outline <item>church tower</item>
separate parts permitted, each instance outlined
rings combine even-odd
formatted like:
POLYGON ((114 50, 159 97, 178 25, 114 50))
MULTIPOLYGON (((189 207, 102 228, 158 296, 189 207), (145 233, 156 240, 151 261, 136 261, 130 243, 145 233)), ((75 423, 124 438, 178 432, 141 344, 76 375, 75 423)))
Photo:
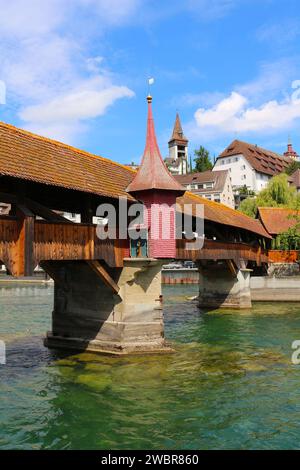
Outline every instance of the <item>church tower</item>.
POLYGON ((144 204, 146 215, 146 222, 143 226, 144 233, 140 240, 131 240, 131 257, 146 256, 150 258, 163 259, 176 257, 176 199, 185 192, 185 188, 180 185, 169 172, 161 156, 156 137, 152 112, 152 97, 148 95, 148 111, 146 144, 141 164, 136 175, 126 191, 144 204), (142 255, 140 248, 142 243, 142 255))
POLYGON ((293 148, 292 142, 290 136, 289 138, 287 151, 284 154, 284 156, 292 158, 294 160, 298 160, 299 158, 298 154, 297 153, 293 148))
POLYGON ((169 142, 169 155, 168 162, 170 167, 170 171, 174 174, 180 175, 188 173, 188 139, 184 136, 180 119, 179 115, 177 112, 173 132, 171 138, 169 142))

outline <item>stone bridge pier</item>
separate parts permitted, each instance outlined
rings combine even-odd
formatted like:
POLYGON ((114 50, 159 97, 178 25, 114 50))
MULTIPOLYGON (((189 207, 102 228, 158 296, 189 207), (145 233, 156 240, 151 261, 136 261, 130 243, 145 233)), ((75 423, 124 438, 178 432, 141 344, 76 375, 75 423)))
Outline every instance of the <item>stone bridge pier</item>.
POLYGON ((54 307, 52 321, 52 331, 47 334, 45 345, 51 348, 66 349, 122 355, 132 353, 156 353, 171 351, 164 340, 164 328, 161 296, 161 273, 162 261, 147 258, 129 259, 124 260, 124 268, 109 268, 98 262, 70 261, 43 263, 43 267, 55 281, 54 307))
POLYGON ((199 265, 199 307, 208 308, 231 308, 236 309, 251 308, 250 275, 252 269, 246 269, 246 264, 242 261, 236 264, 230 260, 215 262, 202 261, 199 265))

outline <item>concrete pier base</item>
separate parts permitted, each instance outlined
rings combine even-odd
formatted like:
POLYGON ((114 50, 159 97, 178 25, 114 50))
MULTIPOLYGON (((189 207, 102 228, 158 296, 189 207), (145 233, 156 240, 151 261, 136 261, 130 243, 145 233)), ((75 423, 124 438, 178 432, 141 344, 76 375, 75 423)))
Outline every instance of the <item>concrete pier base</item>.
POLYGON ((200 276, 199 285, 199 307, 210 308, 229 308, 236 309, 251 308, 250 275, 251 270, 247 269, 236 269, 235 272, 231 271, 225 261, 221 263, 214 263, 199 267, 200 276))
POLYGON ((51 348, 67 349, 120 355, 136 353, 159 353, 172 351, 164 339, 164 328, 162 306, 160 297, 161 291, 161 261, 145 259, 126 259, 123 268, 110 269, 109 273, 119 287, 119 293, 114 293, 109 287, 86 262, 55 262, 47 263, 49 273, 55 280, 55 292, 52 331, 47 334, 45 345, 51 348))

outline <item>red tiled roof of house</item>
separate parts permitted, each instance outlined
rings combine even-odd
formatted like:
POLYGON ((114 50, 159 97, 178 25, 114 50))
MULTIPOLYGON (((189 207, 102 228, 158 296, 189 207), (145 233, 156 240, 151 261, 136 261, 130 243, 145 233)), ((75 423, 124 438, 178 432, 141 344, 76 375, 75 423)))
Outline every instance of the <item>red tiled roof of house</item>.
POLYGON ((258 216, 266 230, 272 235, 277 235, 286 231, 297 223, 295 216, 300 216, 300 211, 290 209, 273 207, 258 207, 258 216))
POLYGON ((259 220, 251 218, 240 212, 230 208, 220 203, 210 201, 195 194, 187 191, 183 196, 177 199, 177 204, 182 207, 183 204, 192 204, 192 211, 195 216, 196 212, 196 204, 203 204, 204 208, 204 219, 207 220, 224 225, 246 230, 266 238, 271 238, 259 220))
POLYGON ((297 170, 290 176, 289 181, 291 181, 296 187, 298 190, 300 187, 300 169, 297 170))
POLYGON ((188 143, 188 139, 184 136, 180 119, 179 115, 177 112, 175 122, 172 135, 170 140, 169 143, 173 142, 174 141, 182 142, 184 144, 188 143))
POLYGON ((273 176, 282 172, 294 161, 290 157, 286 157, 271 151, 262 148, 252 144, 237 140, 234 140, 219 156, 218 158, 233 156, 242 154, 256 171, 273 176))
POLYGON ((146 144, 141 164, 133 180, 126 189, 126 192, 133 193, 152 189, 174 191, 183 194, 185 190, 174 178, 168 170, 161 156, 156 137, 152 109, 152 97, 148 96, 148 108, 147 129, 146 144))
POLYGON ((187 174, 185 175, 176 175, 175 178, 179 183, 183 185, 198 184, 208 183, 210 182, 214 183, 214 187, 210 189, 198 188, 197 190, 198 192, 203 191, 204 193, 211 192, 219 192, 223 191, 228 173, 228 170, 212 171, 208 170, 208 171, 187 174))
POLYGON ((136 173, 122 165, 105 158, 86 152, 56 141, 36 135, 7 124, 0 122, 0 174, 32 181, 95 194, 107 197, 114 198, 121 196, 134 199, 126 193, 125 189, 136 173))

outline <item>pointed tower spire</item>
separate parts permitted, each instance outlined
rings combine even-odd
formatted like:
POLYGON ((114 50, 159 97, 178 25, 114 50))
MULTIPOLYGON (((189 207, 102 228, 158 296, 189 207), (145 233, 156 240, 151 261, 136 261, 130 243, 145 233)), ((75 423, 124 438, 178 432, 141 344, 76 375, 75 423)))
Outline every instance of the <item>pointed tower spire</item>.
POLYGON ((146 140, 146 144, 141 164, 136 176, 128 187, 126 191, 132 193, 149 190, 160 190, 175 191, 181 194, 186 191, 174 178, 169 172, 161 156, 156 137, 152 109, 152 96, 148 95, 147 99, 148 105, 147 133, 146 140))
POLYGON ((170 143, 174 141, 180 141, 183 143, 187 143, 188 141, 188 139, 184 136, 180 119, 178 112, 177 111, 174 127, 173 132, 171 138, 169 142, 170 143))
POLYGON ((293 148, 291 136, 289 135, 288 139, 288 143, 287 150, 284 154, 285 157, 287 157, 291 158, 295 160, 297 160, 299 157, 297 153, 293 148))
POLYGON ((169 142, 169 156, 168 160, 172 162, 170 167, 172 173, 178 175, 182 175, 187 174, 189 170, 188 157, 188 139, 184 136, 180 119, 178 112, 177 111, 173 132, 171 138, 169 142))

